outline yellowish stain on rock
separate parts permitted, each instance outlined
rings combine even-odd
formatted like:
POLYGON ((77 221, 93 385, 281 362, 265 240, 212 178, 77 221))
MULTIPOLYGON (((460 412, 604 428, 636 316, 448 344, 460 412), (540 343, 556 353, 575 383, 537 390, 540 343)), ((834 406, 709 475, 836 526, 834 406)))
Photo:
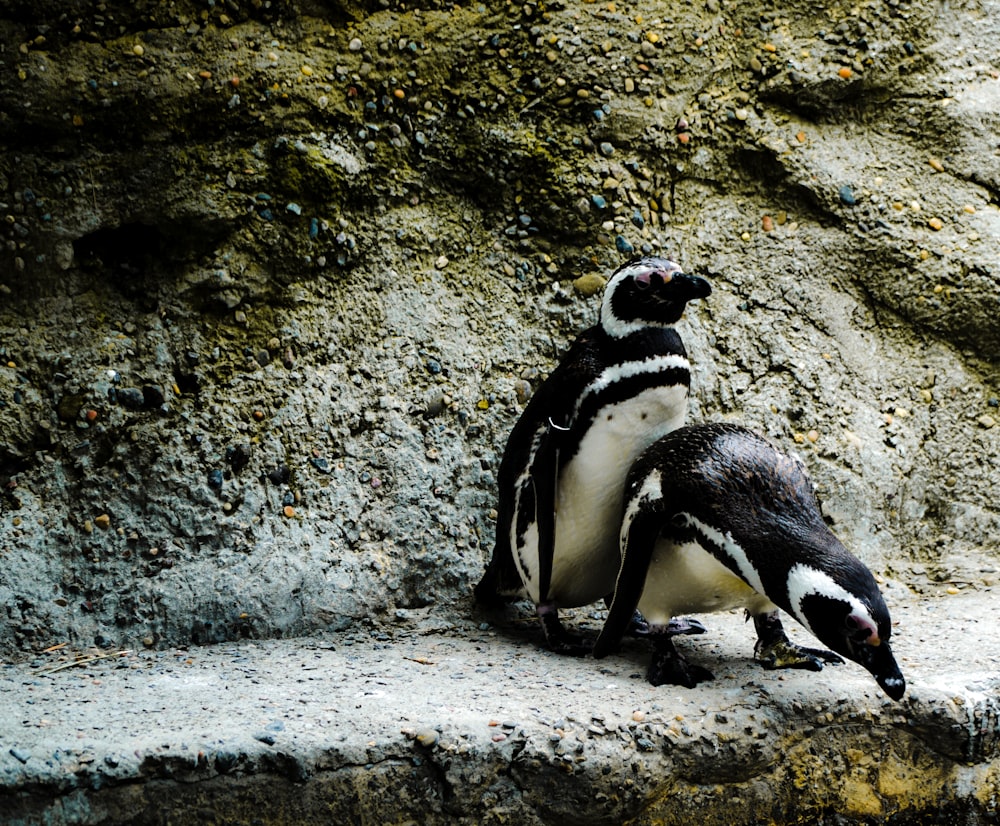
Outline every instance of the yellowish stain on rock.
POLYGON ((848 813, 865 817, 876 817, 883 815, 883 807, 882 802, 875 790, 869 783, 859 777, 848 777, 844 783, 842 794, 843 795, 844 809, 848 813))

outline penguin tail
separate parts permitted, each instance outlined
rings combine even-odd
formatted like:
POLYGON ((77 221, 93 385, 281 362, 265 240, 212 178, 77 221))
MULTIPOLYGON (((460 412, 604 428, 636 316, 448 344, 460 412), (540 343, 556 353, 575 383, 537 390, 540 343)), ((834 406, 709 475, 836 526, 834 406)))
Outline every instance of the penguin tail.
POLYGON ((655 544, 659 536, 663 518, 661 513, 641 510, 623 525, 621 536, 621 563, 608 616, 593 649, 593 656, 598 659, 607 656, 622 638, 631 623, 644 588, 647 573, 655 544))
POLYGON ((482 577, 473 590, 474 599, 478 603, 487 607, 499 607, 506 603, 516 599, 523 586, 512 560, 509 549, 497 546, 489 563, 482 577))
POLYGON ((483 576, 473 589, 473 594, 476 602, 483 605, 492 606, 498 605, 502 603, 499 591, 495 567, 492 560, 487 566, 483 576))

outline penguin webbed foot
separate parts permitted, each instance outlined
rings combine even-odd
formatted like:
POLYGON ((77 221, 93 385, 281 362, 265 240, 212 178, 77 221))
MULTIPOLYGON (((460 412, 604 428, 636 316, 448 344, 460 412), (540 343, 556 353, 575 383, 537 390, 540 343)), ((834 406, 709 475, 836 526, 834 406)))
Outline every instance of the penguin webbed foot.
POLYGON ((785 639, 767 646, 755 645, 754 659, 768 670, 774 670, 782 668, 797 668, 812 671, 821 671, 826 663, 837 665, 844 662, 843 658, 831 651, 823 649, 816 649, 800 646, 785 639))
POLYGON ((536 606, 536 612, 544 633, 546 643, 549 649, 555 653, 564 655, 581 657, 589 655, 593 648, 593 640, 581 635, 570 632, 563 626, 558 616, 558 610, 553 603, 543 603, 536 606))
POLYGON ((654 645, 654 653, 647 670, 647 681, 655 686, 666 685, 677 685, 693 689, 700 683, 714 680, 714 675, 703 667, 691 663, 674 647, 670 636, 665 635, 656 639, 654 645))
POLYGON ((753 617, 758 636, 754 651, 754 659, 769 671, 784 668, 797 668, 812 671, 821 671, 826 663, 841 664, 845 661, 837 653, 824 649, 817 649, 800 646, 790 641, 784 631, 777 610, 768 614, 757 615, 753 617))

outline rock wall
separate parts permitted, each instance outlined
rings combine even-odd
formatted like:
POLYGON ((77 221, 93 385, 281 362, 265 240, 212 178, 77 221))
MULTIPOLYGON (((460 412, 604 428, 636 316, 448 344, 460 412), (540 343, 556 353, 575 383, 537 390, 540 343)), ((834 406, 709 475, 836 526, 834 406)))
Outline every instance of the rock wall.
POLYGON ((296 635, 419 607, 467 613, 469 591, 491 549, 497 456, 522 404, 577 331, 595 320, 601 277, 635 252, 660 251, 713 280, 714 296, 689 308, 683 331, 694 366, 692 418, 738 420, 762 430, 807 461, 834 529, 867 563, 919 592, 996 580, 1000 308, 1000 4, 987 0, 936 5, 896 0, 825 9, 811 4, 612 2, 428 4, 257 1, 128 3, 5 2, 0 10, 0 236, 0 650, 6 656, 55 644, 164 647, 229 639, 296 635))

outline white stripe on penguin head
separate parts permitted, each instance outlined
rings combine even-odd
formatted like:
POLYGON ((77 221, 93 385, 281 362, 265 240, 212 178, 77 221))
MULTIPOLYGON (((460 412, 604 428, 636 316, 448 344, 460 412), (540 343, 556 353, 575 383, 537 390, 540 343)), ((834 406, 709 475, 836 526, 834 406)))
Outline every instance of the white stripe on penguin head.
POLYGON ((869 609, 853 594, 848 591, 825 572, 802 563, 797 563, 789 572, 787 580, 787 592, 792 613, 802 624, 815 634, 815 630, 810 625, 802 610, 802 604, 805 598, 811 595, 821 596, 845 602, 851 606, 852 612, 871 621, 873 627, 878 628, 871 616, 869 609))

